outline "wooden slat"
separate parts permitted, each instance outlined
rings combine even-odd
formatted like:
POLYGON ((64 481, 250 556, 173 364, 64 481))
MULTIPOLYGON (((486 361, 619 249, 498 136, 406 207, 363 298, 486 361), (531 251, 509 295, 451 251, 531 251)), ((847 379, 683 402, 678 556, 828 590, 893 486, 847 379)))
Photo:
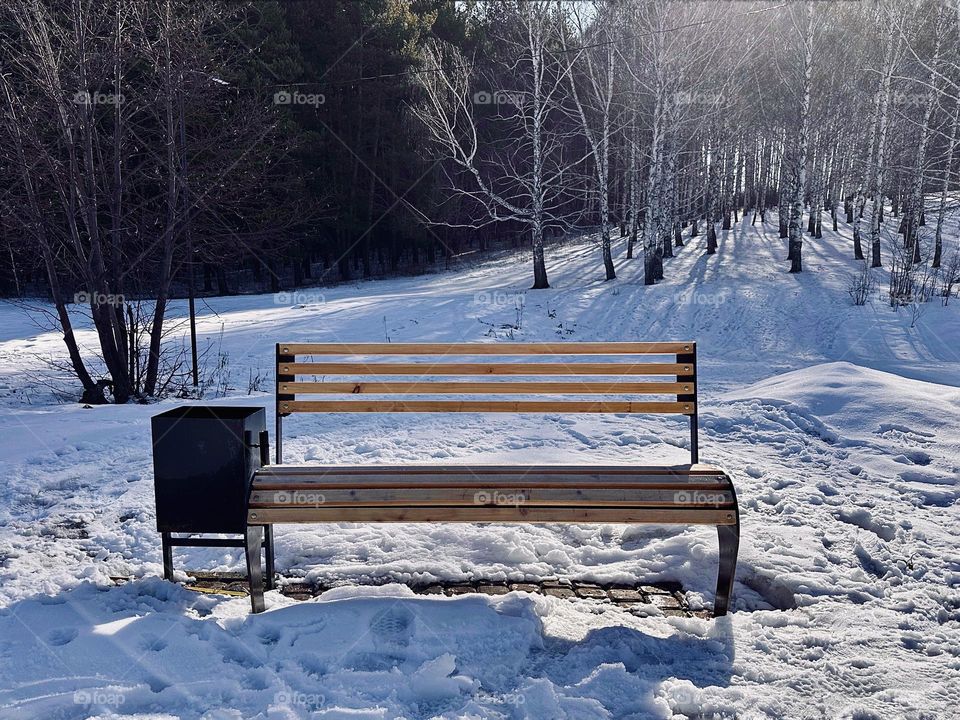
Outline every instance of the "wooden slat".
POLYGON ((414 488, 445 488, 507 490, 517 488, 566 489, 577 487, 586 490, 597 488, 624 490, 635 492, 639 489, 661 489, 675 491, 687 490, 694 491, 722 491, 731 488, 729 480, 718 478, 707 478, 685 481, 681 480, 653 479, 646 483, 599 480, 585 480, 577 483, 540 478, 530 481, 520 480, 516 482, 484 481, 484 485, 463 481, 448 481, 442 478, 377 480, 357 480, 350 478, 312 478, 303 475, 299 478, 266 479, 255 482, 254 489, 260 491, 293 490, 311 492, 323 492, 328 489, 343 490, 382 489, 398 490, 414 488))
POLYGON ((645 414, 693 414, 696 406, 691 402, 572 401, 394 401, 390 400, 372 401, 282 401, 277 405, 282 413, 306 412, 351 413, 357 412, 377 413, 416 412, 422 413, 443 412, 512 413, 600 413, 645 414))
POLYGON ((284 523, 391 522, 438 522, 551 523, 630 523, 732 525, 736 522, 734 510, 730 509, 674 508, 569 508, 495 506, 468 507, 391 508, 387 507, 361 507, 349 508, 337 507, 262 509, 248 510, 248 524, 255 525, 284 523))
POLYGON ((278 391, 285 394, 430 394, 452 393, 462 395, 475 394, 614 394, 620 395, 641 394, 694 394, 694 383, 662 382, 633 382, 610 383, 582 382, 450 382, 429 381, 421 382, 280 382, 278 391))
POLYGON ((569 343, 343 343, 279 343, 279 352, 285 355, 505 355, 602 355, 625 354, 668 354, 691 353, 696 344, 692 342, 573 342, 569 343))
POLYGON ((637 491, 652 488, 683 490, 706 490, 727 489, 731 487, 730 479, 722 470, 708 466, 644 468, 633 470, 626 466, 601 467, 577 466, 381 466, 282 466, 266 466, 257 471, 253 481, 254 490, 294 489, 319 492, 324 489, 409 488, 457 487, 478 490, 486 488, 585 488, 602 487, 637 491))
POLYGON ((675 488, 636 489, 588 488, 584 489, 575 487, 557 488, 504 487, 498 488, 457 487, 414 488, 373 488, 306 490, 287 488, 276 490, 255 490, 251 493, 249 508, 316 507, 320 506, 377 507, 387 506, 398 507, 504 505, 580 507, 612 506, 623 507, 730 507, 734 504, 732 492, 722 490, 702 491, 675 488))
POLYGON ((335 487, 415 487, 441 485, 453 487, 497 487, 522 485, 528 487, 563 487, 596 485, 627 488, 648 487, 730 487, 730 479, 722 469, 707 465, 638 467, 622 466, 570 466, 412 465, 408 466, 382 465, 271 465, 257 470, 253 482, 255 488, 279 488, 290 486, 313 488, 324 486, 335 487))
POLYGON ((345 375, 356 376, 379 375, 451 376, 466 375, 510 376, 570 376, 593 375, 617 376, 632 375, 688 375, 692 373, 692 365, 679 363, 652 363, 634 362, 612 363, 530 363, 523 362, 503 363, 332 363, 279 363, 278 368, 279 375, 345 375))
POLYGON ((419 488, 434 489, 458 489, 476 491, 481 488, 494 491, 521 489, 552 489, 565 490, 573 487, 588 491, 595 489, 623 490, 636 493, 640 490, 655 489, 675 491, 724 491, 731 487, 730 481, 722 478, 704 478, 700 480, 684 480, 652 479, 643 483, 635 482, 611 481, 603 478, 596 480, 585 480, 577 483, 541 478, 518 480, 514 482, 492 480, 480 485, 475 482, 449 481, 442 478, 414 479, 370 479, 358 480, 350 478, 310 478, 303 476, 298 478, 260 479, 254 485, 254 490, 266 492, 288 490, 323 493, 329 490, 363 490, 370 489, 401 490, 419 488))
POLYGON ((264 466, 257 471, 259 476, 330 473, 366 476, 370 474, 403 476, 412 475, 498 475, 509 474, 526 475, 530 473, 565 475, 588 477, 599 474, 643 477, 657 475, 683 476, 690 475, 727 475, 726 471, 718 466, 704 463, 690 464, 638 466, 625 464, 615 465, 517 465, 418 464, 413 463, 402 465, 362 464, 277 464, 264 466))

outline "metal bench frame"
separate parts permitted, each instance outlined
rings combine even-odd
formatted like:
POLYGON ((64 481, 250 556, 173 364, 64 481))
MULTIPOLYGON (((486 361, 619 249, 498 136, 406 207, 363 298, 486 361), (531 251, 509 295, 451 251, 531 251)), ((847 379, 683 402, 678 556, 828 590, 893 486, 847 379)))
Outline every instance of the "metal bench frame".
POLYGON ((244 541, 253 613, 264 611, 263 588, 272 589, 275 575, 273 524, 280 522, 606 522, 715 525, 718 531, 719 563, 714 615, 727 613, 736 567, 740 532, 738 503, 732 481, 722 469, 699 464, 696 343, 690 342, 649 343, 536 343, 458 344, 330 343, 320 344, 278 343, 276 347, 276 465, 262 467, 255 476, 248 505, 247 528, 244 541), (572 467, 540 466, 283 466, 283 418, 304 412, 461 412, 671 414, 689 417, 691 465, 671 467, 592 466, 572 467), (667 395, 668 400, 462 400, 462 395, 667 395), (468 491, 499 487, 529 494, 529 504, 514 509, 464 500, 468 491), (436 357, 440 362, 297 362, 299 356, 436 357), (318 506, 290 504, 289 491, 320 487, 335 499, 318 506), (534 362, 447 363, 446 358, 488 356, 538 356, 534 362), (721 499, 694 507, 679 498, 683 492, 706 488, 719 492, 721 499), (539 362, 540 358, 591 356, 611 356, 628 362, 539 362), (393 400, 380 397, 410 394, 421 396, 457 396, 457 400, 393 400), (483 376, 485 382, 437 381, 435 377, 483 376), (352 399, 304 400, 302 395, 346 395, 352 399), (632 377, 630 382, 592 380, 598 376, 632 377), (545 377, 562 379, 514 382, 513 377, 545 377), (416 377, 415 381, 380 381, 380 377, 416 377), (657 382, 633 382, 633 376, 656 376, 657 382), (323 381, 297 381, 301 376, 323 376, 323 381), (261 552, 266 551, 266 579, 262 571, 261 552), (656 356, 674 356, 664 363, 656 356))

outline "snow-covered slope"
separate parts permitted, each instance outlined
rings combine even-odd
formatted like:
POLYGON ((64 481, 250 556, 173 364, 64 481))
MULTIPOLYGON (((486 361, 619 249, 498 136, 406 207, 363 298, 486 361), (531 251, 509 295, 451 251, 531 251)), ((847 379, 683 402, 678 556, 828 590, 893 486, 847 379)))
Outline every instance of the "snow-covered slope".
MULTIPOLYGON (((645 288, 639 260, 627 261, 617 246, 618 281, 603 283, 597 249, 587 241, 553 248, 550 291, 526 291, 529 268, 509 258, 450 274, 365 283, 286 295, 210 299, 200 319, 201 335, 225 351, 236 390, 220 403, 272 405, 269 394, 245 395, 250 374, 271 372, 273 344, 280 340, 498 341, 696 339, 701 358, 701 455, 734 473, 745 524, 733 614, 716 621, 628 615, 616 607, 525 595, 444 599, 415 597, 401 585, 339 589, 306 604, 269 594, 270 613, 248 617, 246 600, 197 594, 159 579, 159 540, 154 529, 148 417, 169 405, 92 408, 54 404, 48 391, 32 382, 46 355, 63 356, 60 338, 37 330, 17 307, 0 305, 0 631, 0 717, 83 717, 93 713, 151 716, 383 718, 475 717, 490 718, 951 718, 960 690, 960 517, 960 312, 932 302, 916 322, 879 301, 855 308, 845 293, 854 266, 848 233, 804 241, 805 273, 788 276, 776 228, 744 225, 721 235, 718 255, 709 258, 692 242, 666 263, 667 281, 645 288), (109 576, 134 578, 116 587, 109 576)), ((680 580, 693 606, 710 606, 716 567, 716 536, 708 529, 603 526, 345 525, 278 528, 278 564, 284 574, 335 583, 564 577, 597 581, 680 580)), ((288 462, 677 462, 686 458, 686 427, 678 421, 638 417, 366 416, 295 417, 286 423, 288 462)), ((238 551, 183 551, 178 566, 238 571, 242 565, 238 551)))

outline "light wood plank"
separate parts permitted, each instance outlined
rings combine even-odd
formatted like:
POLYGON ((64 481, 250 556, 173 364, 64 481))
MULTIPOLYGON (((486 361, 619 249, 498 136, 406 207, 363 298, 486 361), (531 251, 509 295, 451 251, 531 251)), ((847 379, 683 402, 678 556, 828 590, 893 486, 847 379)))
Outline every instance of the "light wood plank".
POLYGON ((525 475, 531 473, 586 476, 598 474, 636 476, 661 475, 681 476, 686 475, 727 475, 726 471, 718 466, 704 463, 690 464, 641 466, 624 464, 614 465, 555 465, 423 464, 412 463, 401 465, 367 464, 276 464, 264 466, 258 470, 258 474, 266 476, 277 474, 284 475, 302 473, 310 475, 317 473, 327 473, 367 475, 373 473, 384 475, 451 475, 512 474, 525 475))
POLYGON ((616 383, 574 382, 452 382, 428 381, 421 382, 280 382, 279 393, 286 394, 440 394, 450 393, 463 395, 472 394, 611 394, 623 395, 638 394, 694 394, 694 383, 662 382, 616 383))
POLYGON ((580 342, 558 343, 278 343, 278 353, 286 355, 508 355, 602 355, 625 354, 685 354, 694 352, 695 343, 689 342, 580 342))
POLYGON ((375 488, 304 490, 288 488, 277 490, 255 490, 251 493, 249 508, 267 508, 337 506, 355 507, 374 506, 416 507, 433 506, 546 506, 575 507, 579 506, 654 507, 729 507, 733 505, 733 493, 723 490, 699 491, 686 488, 626 490, 603 487, 584 489, 573 487, 551 489, 508 486, 497 488, 459 487, 443 487, 388 489, 375 488))
POLYGON ((395 508, 382 507, 372 508, 308 508, 252 509, 248 511, 248 525, 261 525, 286 523, 391 522, 456 522, 467 523, 482 522, 505 523, 573 523, 678 524, 733 525, 736 521, 733 509, 665 508, 574 508, 478 506, 469 507, 395 508))
POLYGON ((620 363, 532 363, 521 362, 505 363, 351 363, 347 362, 305 363, 279 363, 278 374, 292 376, 302 375, 399 376, 407 375, 424 376, 466 376, 470 375, 497 376, 580 376, 584 375, 631 376, 653 375, 684 376, 693 374, 693 364, 628 362, 620 363))
POLYGON ((342 413, 390 413, 409 412, 422 413, 445 412, 507 413, 609 413, 632 414, 693 414, 696 406, 691 402, 570 401, 438 401, 294 401, 279 401, 278 408, 282 413, 313 412, 342 413))
POLYGON ((260 480, 254 483, 254 489, 260 491, 292 490, 310 492, 323 492, 328 489, 341 490, 385 489, 398 490, 417 488, 457 488, 475 491, 479 489, 506 490, 521 488, 560 489, 578 488, 588 491, 598 488, 636 492, 640 489, 660 489, 674 491, 723 491, 731 488, 732 484, 726 479, 716 479, 706 478, 701 481, 682 481, 652 480, 646 483, 598 480, 586 480, 578 482, 538 479, 530 481, 502 482, 494 480, 487 482, 447 481, 442 478, 431 478, 423 480, 406 480, 361 481, 345 478, 318 478, 314 480, 304 477, 297 479, 260 480))
POLYGON ((274 465, 258 469, 253 480, 254 489, 276 489, 289 488, 311 490, 327 488, 482 487, 604 487, 630 489, 657 487, 681 489, 720 489, 732 487, 730 479, 723 470, 709 465, 644 467, 616 466, 530 466, 452 465, 440 466, 418 465, 403 466, 363 465, 359 466, 325 465, 310 466, 274 465))
POLYGON ((375 468, 360 472, 350 472, 337 467, 315 468, 291 467, 285 470, 272 471, 268 468, 258 470, 252 483, 255 490, 287 489, 320 491, 324 488, 336 489, 357 488, 415 488, 453 487, 478 489, 489 488, 588 488, 599 487, 616 488, 635 491, 650 488, 661 488, 679 490, 705 490, 731 488, 730 478, 721 472, 689 474, 681 473, 660 473, 638 474, 599 471, 595 473, 581 466, 576 473, 564 472, 545 472, 538 468, 505 469, 499 472, 487 472, 461 467, 451 472, 403 472, 379 471, 375 468))

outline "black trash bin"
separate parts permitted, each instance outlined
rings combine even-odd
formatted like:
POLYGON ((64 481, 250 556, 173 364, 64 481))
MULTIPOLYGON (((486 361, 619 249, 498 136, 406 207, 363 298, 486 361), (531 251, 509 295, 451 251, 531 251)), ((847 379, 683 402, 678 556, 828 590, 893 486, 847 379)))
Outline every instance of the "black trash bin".
POLYGON ((268 461, 269 454, 265 408, 189 405, 170 410, 152 417, 152 430, 157 526, 163 537, 164 576, 172 580, 172 546, 244 546, 243 540, 172 537, 171 533, 210 534, 245 533, 247 503, 254 472, 268 461))

